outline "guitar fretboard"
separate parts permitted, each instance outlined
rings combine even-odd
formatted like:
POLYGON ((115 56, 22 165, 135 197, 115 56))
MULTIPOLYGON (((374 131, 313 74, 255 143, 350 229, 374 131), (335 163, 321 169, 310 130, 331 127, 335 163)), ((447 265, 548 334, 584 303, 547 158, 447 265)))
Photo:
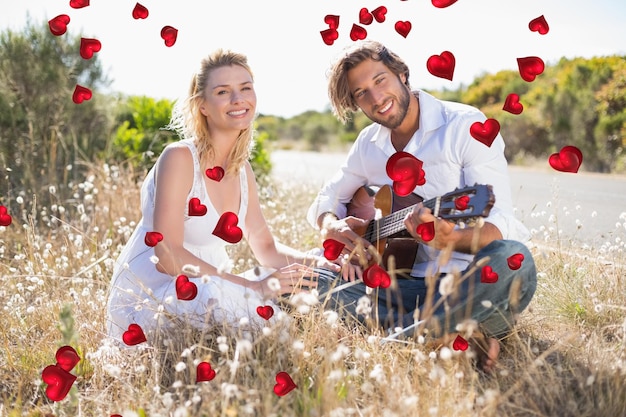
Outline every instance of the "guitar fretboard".
MULTIPOLYGON (((379 240, 387 238, 405 230, 404 219, 408 213, 412 212, 417 204, 399 210, 389 215, 379 219, 373 220, 369 223, 363 237, 371 243, 375 243, 379 240)), ((437 216, 435 208, 438 204, 440 196, 423 202, 423 205, 433 211, 434 215, 437 216)))

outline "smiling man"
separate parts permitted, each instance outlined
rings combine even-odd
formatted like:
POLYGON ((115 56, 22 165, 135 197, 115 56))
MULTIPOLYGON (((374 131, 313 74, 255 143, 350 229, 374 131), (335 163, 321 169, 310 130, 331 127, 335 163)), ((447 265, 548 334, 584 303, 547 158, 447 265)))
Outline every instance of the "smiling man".
MULTIPOLYGON (((449 340, 462 330, 469 337, 468 328, 479 327, 471 338, 484 340, 481 367, 489 372, 495 364, 500 350, 499 340, 511 332, 517 316, 530 302, 536 287, 536 271, 532 256, 524 243, 529 237, 528 230, 514 217, 507 163, 504 156, 504 141, 499 133, 490 147, 470 136, 470 126, 476 122, 484 122, 486 118, 478 109, 459 103, 441 101, 423 91, 411 89, 409 82, 409 69, 402 59, 378 42, 364 41, 350 48, 333 66, 329 78, 329 96, 336 116, 345 123, 354 111, 361 110, 373 123, 361 131, 341 168, 319 193, 307 212, 309 222, 320 229, 322 237, 344 243, 345 264, 341 278, 350 281, 363 278, 363 272, 377 257, 366 249, 378 241, 364 237, 362 232, 373 219, 360 217, 354 207, 361 190, 393 185, 387 166, 391 158, 404 152, 415 157, 424 174, 411 193, 412 202, 426 201, 475 184, 488 184, 496 199, 485 202, 488 214, 475 227, 461 227, 443 218, 422 203, 404 205, 406 215, 400 220, 408 235, 398 242, 412 241, 417 248, 413 251, 394 251, 394 239, 388 239, 383 250, 383 266, 391 269, 384 256, 393 255, 397 264, 410 265, 406 270, 389 270, 399 280, 390 287, 368 295, 366 285, 361 282, 333 293, 329 304, 366 322, 368 315, 361 314, 364 297, 370 298, 375 323, 390 329, 403 326, 408 337, 424 332, 449 340), (426 240, 419 232, 421 225, 430 225, 432 232, 426 240), (520 265, 510 266, 507 259, 523 259, 520 265), (447 275, 445 290, 440 284, 447 275), (419 316, 420 326, 413 326, 419 316)), ((319 281, 320 295, 339 282, 321 277, 319 281)))

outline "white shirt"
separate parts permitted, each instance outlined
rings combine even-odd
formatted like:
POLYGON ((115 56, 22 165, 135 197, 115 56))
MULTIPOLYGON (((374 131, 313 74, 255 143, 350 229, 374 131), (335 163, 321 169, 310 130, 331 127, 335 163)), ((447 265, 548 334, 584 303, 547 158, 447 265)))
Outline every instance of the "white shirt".
MULTIPOLYGON (((425 184, 415 187, 414 192, 426 200, 443 195, 455 189, 476 184, 491 184, 496 202, 485 220, 498 228, 504 238, 525 242, 531 237, 527 228, 514 217, 507 162, 504 156, 504 141, 499 133, 490 148, 470 135, 470 127, 475 121, 484 122, 487 118, 480 110, 464 104, 442 101, 422 91, 418 91, 420 104, 419 127, 404 149, 422 161, 426 180, 425 184)), ((340 170, 326 183, 309 208, 307 218, 310 224, 317 228, 317 220, 323 212, 333 212, 340 218, 346 217, 346 207, 359 187, 366 185, 373 186, 391 185, 393 181, 386 174, 386 162, 396 151, 391 142, 391 130, 377 123, 373 123, 361 131, 340 170)), ((412 272, 412 276, 425 276, 436 271, 436 260, 440 251, 426 245, 420 245, 412 272)), ((439 272, 463 271, 473 259, 472 255, 454 252, 450 261, 439 268, 439 272)))

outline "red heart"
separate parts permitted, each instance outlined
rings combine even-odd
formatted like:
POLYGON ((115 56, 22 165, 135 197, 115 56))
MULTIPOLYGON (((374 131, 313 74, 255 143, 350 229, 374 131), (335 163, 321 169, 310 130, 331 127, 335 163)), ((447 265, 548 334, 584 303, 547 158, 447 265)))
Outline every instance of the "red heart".
POLYGON ((445 8, 455 3, 458 0, 432 0, 433 7, 434 6, 438 8, 445 8))
POLYGON ((336 15, 326 15, 324 18, 324 22, 327 23, 330 29, 337 29, 339 25, 339 22, 340 16, 336 15))
POLYGON ((320 32, 320 33, 325 44, 329 45, 333 45, 334 41, 338 39, 338 32, 335 28, 330 28, 325 30, 320 32))
POLYGON ((552 168, 558 171, 565 172, 577 173, 580 166, 583 160, 583 154, 576 146, 565 146, 557 153, 550 155, 549 159, 549 163, 552 168))
POLYGON ((80 53, 81 57, 85 59, 91 59, 94 53, 101 51, 101 43, 99 40, 90 38, 81 38, 80 53))
POLYGON ((529 22, 529 29, 533 32, 537 32, 542 35, 548 34, 549 30, 549 26, 544 16, 542 15, 534 19, 529 22))
POLYGON ((152 247, 156 246, 159 242, 163 240, 163 236, 161 233, 157 232, 146 232, 145 236, 144 241, 146 245, 152 247))
POLYGON ((506 98, 503 106, 503 110, 507 111, 513 114, 521 114, 523 110, 523 105, 519 101, 519 95, 514 93, 510 93, 506 98))
POLYGON ((452 345, 453 350, 458 351, 464 351, 468 349, 469 345, 468 341, 459 335, 457 335, 452 345))
POLYGON ((175 284, 177 297, 180 300, 187 300, 185 301, 193 300, 197 295, 198 291, 197 287, 195 283, 189 281, 188 277, 184 275, 179 275, 176 280, 175 284))
POLYGON ((192 198, 191 198, 188 204, 188 212, 189 216, 203 216, 207 213, 207 209, 206 205, 201 204, 200 199, 194 197, 192 198))
POLYGON ((74 348, 70 346, 63 346, 57 350, 55 357, 56 357, 57 365, 69 373, 76 365, 80 360, 78 354, 74 348))
POLYGON ((129 325, 128 330, 125 331, 122 336, 122 339, 124 343, 130 346, 136 345, 145 342, 147 340, 143 331, 141 327, 137 324, 134 323, 129 325))
POLYGON ((372 23, 374 18, 373 19, 373 15, 369 12, 367 8, 362 8, 359 13, 359 21, 361 24, 368 25, 372 23))
POLYGON ((468 206, 470 199, 468 195, 464 195, 455 199, 454 203, 457 210, 462 211, 466 210, 468 206))
POLYGON ((430 241, 434 238, 435 234, 434 221, 429 221, 431 222, 423 223, 419 224, 416 229, 416 233, 420 236, 422 240, 426 242, 430 241))
POLYGON ((355 41, 365 39, 367 36, 367 31, 362 27, 358 25, 355 24, 354 23, 350 32, 350 36, 351 40, 355 41))
POLYGON ((528 82, 533 82, 537 75, 541 74, 544 70, 545 66, 543 61, 541 58, 534 56, 529 56, 531 57, 517 58, 517 60, 520 74, 522 79, 528 82))
POLYGON ((487 265, 481 269, 481 282, 484 283, 494 283, 498 281, 498 274, 492 270, 491 266, 487 265))
POLYGON ((61 14, 52 19, 48 22, 49 28, 52 34, 56 36, 63 35, 67 30, 67 26, 70 21, 70 17, 65 14, 61 14))
POLYGON ((289 374, 285 372, 279 372, 275 378, 277 383, 275 384, 274 389, 275 394, 279 396, 283 396, 287 394, 297 387, 297 386, 291 378, 289 374))
POLYGON ((405 38, 406 38, 411 30, 412 26, 410 21, 397 21, 394 26, 397 33, 398 33, 405 38))
POLYGON ((164 26, 161 31, 161 37, 164 41, 166 46, 169 47, 173 46, 175 43, 177 38, 178 30, 171 26, 164 26))
POLYGON ((223 168, 219 166, 215 166, 217 167, 210 168, 205 171, 206 176, 211 179, 218 182, 224 177, 225 173, 223 168))
POLYGON ((327 239, 323 242, 324 254, 325 258, 331 261, 337 259, 346 245, 333 239, 327 239))
POLYGON ((215 370, 212 369, 210 363, 206 362, 201 362, 197 365, 196 376, 196 382, 206 382, 210 381, 215 378, 216 374, 215 370))
POLYGON ((520 253, 516 253, 516 254, 510 256, 507 260, 508 265, 511 270, 516 270, 520 268, 522 263, 524 259, 524 255, 520 253))
POLYGON ((366 286, 373 288, 381 287, 382 288, 387 288, 390 286, 391 282, 390 276, 388 274, 380 265, 374 264, 363 271, 363 281, 366 286))
POLYGON ((48 365, 42 372, 42 379, 44 383, 49 384, 45 391, 47 397, 53 401, 61 401, 66 397, 77 377, 57 365, 48 365))
POLYGON ((272 306, 267 305, 265 306, 258 306, 256 310, 258 315, 266 320, 269 320, 274 314, 274 310, 272 306))
POLYGON ((89 89, 85 87, 81 86, 77 84, 74 91, 72 99, 73 99, 74 103, 79 104, 86 100, 90 100, 92 97, 92 91, 89 89))
POLYGON ((5 206, 0 205, 0 226, 9 226, 12 222, 12 217, 9 215, 7 210, 5 206))
POLYGON ((218 221, 216 226, 212 234, 219 237, 227 242, 234 244, 239 242, 243 238, 243 233, 241 229, 237 226, 238 218, 236 214, 231 212, 224 212, 218 221))
POLYGON ((446 79, 451 80, 453 79, 453 77, 455 66, 455 57, 451 52, 447 51, 443 51, 440 55, 433 55, 428 58, 427 63, 427 68, 430 73, 435 76, 446 79))
POLYGON ((475 122, 471 125, 470 129, 470 133, 475 139, 489 147, 490 147, 498 134, 500 130, 500 126, 499 122, 495 119, 488 119, 483 123, 479 122, 475 122))
POLYGON ((416 186, 425 184, 425 173, 422 168, 423 164, 420 160, 411 154, 400 150, 390 157, 386 165, 386 171, 389 178, 393 180, 393 186, 394 192, 400 196, 407 196, 414 190, 416 186))
POLYGON ((148 17, 149 13, 148 9, 144 6, 137 2, 132 12, 132 15, 134 19, 145 19, 148 17))
POLYGON ((387 9, 385 6, 379 6, 378 8, 374 9, 371 13, 377 22, 381 23, 385 21, 386 17, 387 9))
POLYGON ((82 8, 89 6, 90 2, 89 0, 70 0, 70 6, 75 9, 79 9, 82 8))

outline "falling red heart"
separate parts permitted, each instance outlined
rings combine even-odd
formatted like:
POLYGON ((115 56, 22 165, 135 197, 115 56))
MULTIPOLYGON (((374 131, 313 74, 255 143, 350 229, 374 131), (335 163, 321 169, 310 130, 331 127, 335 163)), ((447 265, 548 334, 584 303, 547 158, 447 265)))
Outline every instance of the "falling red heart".
POLYGON ((216 377, 216 372, 212 368, 209 362, 201 362, 197 365, 196 374, 196 383, 201 382, 207 382, 212 380, 216 377))
POLYGON ((188 212, 189 216, 203 216, 207 213, 207 209, 206 205, 202 204, 199 198, 194 197, 192 198, 191 198, 188 204, 188 212))
POLYGON ((95 53, 101 51, 101 43, 99 40, 90 38, 81 38, 80 54, 83 59, 91 59, 95 53))
POLYGON ((61 401, 66 397, 77 377, 55 364, 47 366, 42 372, 42 379, 44 383, 48 384, 48 385, 45 391, 47 397, 53 401, 61 401))
POLYGON ((122 339, 124 343, 130 346, 136 345, 147 341, 144 333, 142 329, 138 324, 131 323, 128 328, 122 335, 122 339))
POLYGON ((550 155, 549 159, 549 163, 552 168, 558 171, 564 172, 577 173, 583 160, 583 154, 576 146, 565 146, 557 153, 550 155))
POLYGON ((72 100, 73 98, 74 103, 79 104, 86 100, 90 100, 92 97, 92 92, 90 89, 77 84, 73 93, 72 100))
POLYGON ((528 56, 530 57, 517 58, 518 68, 522 79, 528 82, 533 82, 537 75, 541 74, 544 70, 545 66, 543 61, 541 58, 534 56, 528 56))
POLYGON ((8 226, 12 223, 12 219, 11 215, 9 215, 7 210, 5 206, 0 205, 0 226, 8 226))
POLYGON ((52 19, 48 22, 49 28, 52 34, 56 36, 63 35, 67 30, 67 26, 70 22, 70 17, 65 14, 61 14, 52 19))
POLYGON ((359 13, 359 23, 363 24, 364 25, 368 25, 372 23, 374 19, 373 15, 369 12, 367 8, 362 8, 359 13))
POLYGON ((218 182, 222 180, 225 174, 224 170, 221 166, 217 166, 212 168, 208 168, 205 172, 206 176, 211 179, 218 182))
POLYGON ((439 55, 433 55, 428 58, 427 63, 427 68, 430 73, 435 76, 446 79, 451 80, 453 79, 453 77, 455 66, 455 58, 453 54, 449 51, 444 51, 439 55))
POLYGON ((524 255, 520 253, 517 253, 507 258, 507 263, 510 269, 512 270, 516 270, 520 268, 524 259, 524 255))
POLYGON ((490 147, 497 136, 500 130, 500 126, 499 122, 495 119, 490 118, 483 123, 479 122, 475 122, 471 125, 470 129, 470 133, 472 137, 489 147, 490 147))
POLYGON ((338 39, 338 32, 335 28, 330 28, 320 32, 321 35, 324 43, 327 45, 333 45, 334 41, 338 39))
POLYGON ((542 35, 548 34, 549 30, 549 26, 543 14, 540 16, 534 19, 529 22, 529 29, 533 32, 537 32, 542 35))
POLYGON ((389 275, 379 264, 374 264, 363 271, 363 281, 366 286, 373 288, 381 287, 382 288, 387 288, 391 285, 391 280, 389 275))
POLYGON ((164 26, 161 31, 161 37, 164 41, 166 46, 170 47, 174 45, 177 39, 178 31, 177 29, 171 26, 164 26))
POLYGON ((337 29, 339 25, 340 16, 336 15, 329 15, 331 14, 324 16, 324 22, 328 25, 330 29, 337 29))
POLYGON ((238 218, 236 214, 231 212, 224 212, 218 221, 216 226, 212 234, 219 237, 227 242, 234 244, 239 242, 243 238, 243 233, 241 229, 237 226, 238 218))
POLYGON ((468 195, 464 195, 458 197, 454 200, 455 208, 460 211, 462 211, 466 210, 469 204, 470 198, 468 195))
POLYGON ((386 165, 386 171, 389 178, 393 180, 392 186, 395 193, 400 196, 407 196, 414 190, 416 186, 425 184, 425 174, 422 168, 423 162, 411 154, 400 150, 390 157, 386 165))
POLYGON ((455 3, 458 0, 432 0, 433 7, 434 6, 438 8, 445 8, 455 3))
POLYGON ((132 15, 134 19, 145 19, 148 17, 149 13, 148 9, 144 6, 137 2, 132 12, 132 15))
POLYGON ((163 240, 163 236, 161 233, 152 231, 154 232, 146 232, 145 236, 144 241, 147 246, 153 247, 163 240))
POLYGON ((492 270, 492 266, 486 265, 481 270, 481 282, 484 283, 494 283, 498 281, 498 274, 492 270))
POLYGON ((283 396, 287 394, 297 387, 297 386, 292 379, 288 373, 284 372, 280 372, 275 376, 276 382, 274 389, 274 393, 279 396, 283 396))
POLYGON ((267 305, 265 306, 258 306, 256 310, 258 315, 263 318, 263 319, 268 320, 274 315, 274 310, 272 306, 267 305))
POLYGON ((371 13, 375 20, 380 23, 384 22, 386 18, 387 8, 384 6, 379 6, 378 8, 374 9, 371 13))
POLYGON ((503 110, 507 111, 513 114, 521 114, 523 110, 523 105, 519 101, 519 95, 514 93, 510 93, 506 98, 503 106, 503 110))
POLYGON ((409 21, 397 21, 394 27, 396 32, 398 33, 405 38, 406 38, 411 30, 412 26, 411 22, 409 21))
POLYGON ((333 239, 327 239, 323 242, 324 254, 325 258, 331 261, 337 259, 346 245, 333 239))
POLYGON ((416 229, 416 233, 419 235, 422 240, 426 242, 430 241, 434 238, 435 234, 434 221, 429 221, 431 222, 421 223, 419 224, 416 229))
POLYGON ((354 23, 350 32, 350 36, 351 40, 355 41, 365 39, 367 36, 367 31, 362 27, 358 25, 355 24, 354 23))
POLYGON ((176 294, 178 299, 187 301, 192 300, 197 296, 198 290, 196 284, 190 281, 186 275, 179 275, 176 280, 175 286, 176 288, 176 294))
POLYGON ((76 365, 80 361, 80 357, 74 348, 70 346, 63 346, 58 349, 55 356, 57 363, 57 365, 69 373, 76 365))
POLYGON ((90 1, 88 0, 70 0, 70 7, 75 8, 73 9, 78 9, 86 7, 90 5, 90 1))
POLYGON ((459 335, 457 335, 452 345, 453 350, 458 351, 464 351, 468 349, 469 345, 468 341, 459 335))

